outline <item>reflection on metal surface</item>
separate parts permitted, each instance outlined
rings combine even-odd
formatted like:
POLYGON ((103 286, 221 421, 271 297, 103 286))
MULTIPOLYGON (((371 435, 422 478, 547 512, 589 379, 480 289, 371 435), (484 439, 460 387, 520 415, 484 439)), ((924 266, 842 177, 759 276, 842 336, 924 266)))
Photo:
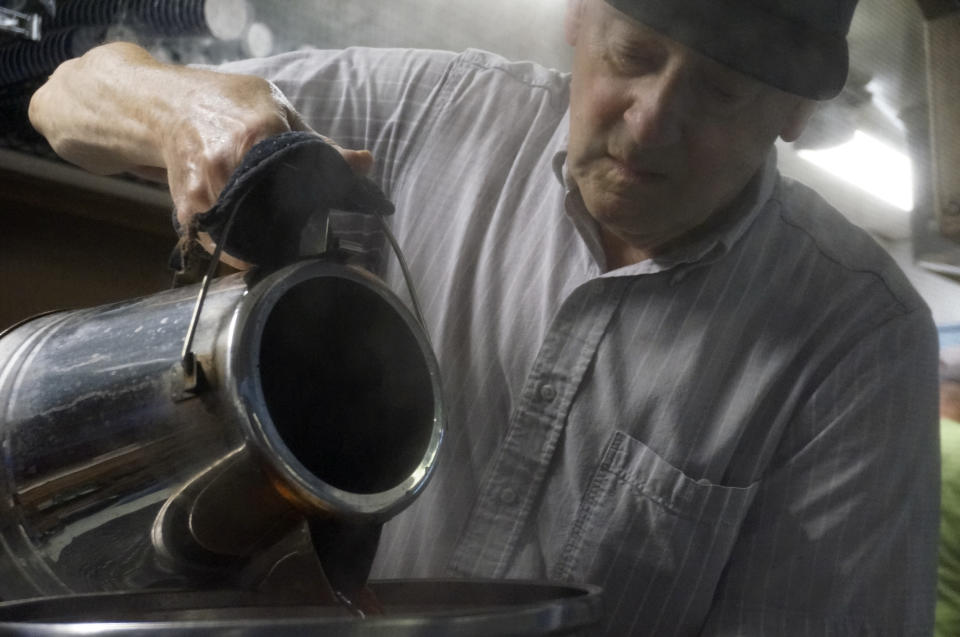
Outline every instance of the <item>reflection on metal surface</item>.
POLYGON ((296 603, 270 595, 235 592, 174 593, 170 592, 121 594, 38 600, 0 605, 0 633, 36 636, 79 634, 140 635, 266 635, 280 637, 290 635, 392 637, 486 637, 494 635, 529 636, 539 635, 568 636, 597 634, 601 612, 600 591, 595 587, 564 586, 539 582, 448 580, 397 581, 371 582, 371 587, 384 606, 384 615, 362 619, 352 617, 342 608, 296 603))
POLYGON ((243 448, 229 454, 190 480, 177 492, 167 499, 153 522, 151 538, 155 551, 177 569, 191 572, 199 570, 223 570, 229 567, 239 568, 251 554, 276 541, 299 521, 299 515, 268 482, 254 462, 249 459, 247 449, 243 448))
POLYGON ((39 15, 31 13, 24 13, 7 8, 0 7, 0 33, 9 33, 35 41, 41 40, 41 19, 39 15))
POLYGON ((0 478, 0 599, 84 592, 115 591, 170 586, 198 588, 237 585, 255 588, 276 565, 262 556, 284 557, 270 549, 297 535, 307 519, 355 521, 373 530, 412 501, 426 484, 435 463, 443 428, 437 367, 418 324, 396 297, 371 275, 331 262, 304 261, 270 274, 226 277, 213 284, 192 344, 207 381, 206 390, 186 398, 178 359, 197 288, 182 288, 146 298, 83 311, 52 314, 21 325, 0 337, 0 436, 3 457, 0 478))

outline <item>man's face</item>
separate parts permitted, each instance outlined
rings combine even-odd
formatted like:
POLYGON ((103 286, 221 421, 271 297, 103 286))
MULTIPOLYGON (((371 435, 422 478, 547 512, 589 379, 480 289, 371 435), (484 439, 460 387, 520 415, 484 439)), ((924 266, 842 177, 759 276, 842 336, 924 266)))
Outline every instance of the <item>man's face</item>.
POLYGON ((708 59, 638 23, 600 0, 573 0, 568 15, 567 38, 575 48, 571 92, 571 118, 567 165, 590 214, 599 222, 605 235, 654 254, 657 247, 682 235, 731 202, 757 171, 777 136, 792 124, 801 99, 777 90, 708 59))

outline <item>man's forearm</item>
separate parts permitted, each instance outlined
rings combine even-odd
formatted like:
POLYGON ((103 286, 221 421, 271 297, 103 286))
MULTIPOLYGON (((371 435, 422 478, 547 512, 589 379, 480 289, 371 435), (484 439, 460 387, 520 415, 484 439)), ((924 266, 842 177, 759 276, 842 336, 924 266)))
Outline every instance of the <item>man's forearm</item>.
MULTIPOLYGON (((249 149, 261 139, 288 130, 310 130, 273 84, 259 77, 164 64, 136 45, 118 42, 95 48, 79 58, 63 63, 35 94, 30 105, 30 120, 61 157, 95 173, 110 174, 125 171, 167 181, 182 224, 188 224, 193 215, 211 208, 228 179, 249 149)), ((368 169, 372 158, 365 151, 339 150, 358 173, 368 169)))
POLYGON ((31 99, 30 122, 45 136, 59 156, 95 173, 109 174, 127 171, 168 181, 176 207, 184 222, 192 214, 208 209, 245 153, 257 140, 291 128, 291 123, 299 120, 270 83, 260 78, 164 64, 155 60, 144 49, 128 43, 114 43, 95 48, 82 57, 63 63, 31 99))
POLYGON ((82 57, 67 61, 58 68, 32 98, 29 111, 31 123, 48 140, 55 151, 64 158, 92 172, 107 174, 135 169, 139 166, 162 168, 161 133, 172 109, 171 101, 177 99, 174 85, 183 82, 173 79, 186 70, 160 64, 141 48, 128 43, 113 43, 92 50, 82 57))

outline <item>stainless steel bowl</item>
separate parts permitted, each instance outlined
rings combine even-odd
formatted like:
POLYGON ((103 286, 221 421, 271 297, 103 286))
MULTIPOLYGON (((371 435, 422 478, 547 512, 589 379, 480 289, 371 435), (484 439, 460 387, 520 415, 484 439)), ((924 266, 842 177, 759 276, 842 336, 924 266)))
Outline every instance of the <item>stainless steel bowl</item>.
POLYGON ((0 635, 60 636, 89 635, 205 636, 210 635, 290 637, 304 635, 315 637, 411 637, 570 636, 595 634, 602 614, 600 590, 596 587, 520 581, 456 580, 390 580, 373 582, 370 586, 384 608, 384 615, 362 618, 353 617, 343 608, 289 604, 268 596, 239 592, 139 592, 55 597, 0 604, 0 635))

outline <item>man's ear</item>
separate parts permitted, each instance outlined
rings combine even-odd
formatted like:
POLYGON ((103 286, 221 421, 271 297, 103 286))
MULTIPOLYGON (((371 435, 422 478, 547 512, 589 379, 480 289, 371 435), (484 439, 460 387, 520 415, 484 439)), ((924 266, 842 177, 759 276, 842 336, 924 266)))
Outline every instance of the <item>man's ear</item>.
POLYGON ((565 41, 571 46, 576 46, 582 23, 586 0, 567 0, 566 10, 564 20, 565 41))
POLYGON ((818 103, 813 100, 801 98, 794 106, 780 131, 780 137, 786 142, 793 142, 798 138, 804 130, 810 118, 817 109, 818 103))

